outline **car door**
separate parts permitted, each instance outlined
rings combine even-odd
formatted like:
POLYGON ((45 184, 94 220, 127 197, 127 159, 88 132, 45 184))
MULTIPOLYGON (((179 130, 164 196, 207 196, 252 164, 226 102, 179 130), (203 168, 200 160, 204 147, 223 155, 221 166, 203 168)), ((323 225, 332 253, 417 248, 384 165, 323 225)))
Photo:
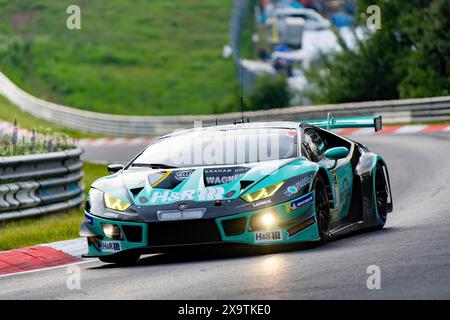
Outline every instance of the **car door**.
POLYGON ((324 155, 325 151, 331 148, 339 146, 344 146, 348 148, 348 141, 340 140, 334 135, 332 140, 327 138, 326 132, 313 128, 308 128, 304 130, 303 146, 309 156, 310 160, 319 163, 329 171, 333 177, 332 188, 334 202, 334 206, 331 210, 331 219, 332 223, 336 224, 348 215, 351 200, 353 179, 353 171, 350 159, 350 154, 347 158, 339 159, 335 165, 334 160, 327 159, 324 155))

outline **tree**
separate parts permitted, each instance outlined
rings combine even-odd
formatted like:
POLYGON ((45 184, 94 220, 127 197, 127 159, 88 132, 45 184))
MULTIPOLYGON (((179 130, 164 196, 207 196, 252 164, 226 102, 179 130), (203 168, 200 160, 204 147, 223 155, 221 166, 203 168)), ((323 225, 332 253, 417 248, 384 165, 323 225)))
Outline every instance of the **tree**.
POLYGON ((290 94, 286 78, 282 76, 263 75, 257 78, 255 87, 253 92, 250 97, 250 101, 249 106, 246 107, 250 110, 255 110, 277 108, 288 107, 290 102, 291 94, 290 94))
POLYGON ((381 10, 381 29, 373 32, 366 29, 366 40, 360 42, 356 50, 347 49, 341 38, 340 41, 342 50, 334 55, 322 56, 317 65, 306 72, 313 89, 306 93, 314 103, 335 103, 355 101, 376 100, 419 97, 443 95, 448 95, 450 87, 449 71, 450 51, 450 0, 359 0, 358 5, 360 12, 357 17, 362 28, 367 21, 361 15, 369 5, 377 4, 381 10))

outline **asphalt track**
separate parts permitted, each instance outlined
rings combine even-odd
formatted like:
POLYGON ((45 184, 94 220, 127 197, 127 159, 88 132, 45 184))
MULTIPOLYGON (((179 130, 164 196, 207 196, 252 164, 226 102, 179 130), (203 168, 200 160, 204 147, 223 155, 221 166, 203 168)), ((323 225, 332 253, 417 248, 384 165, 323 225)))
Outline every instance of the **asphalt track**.
MULTIPOLYGON (((145 256, 135 266, 119 267, 95 261, 79 264, 81 277, 81 289, 68 290, 66 283, 68 278, 67 267, 9 276, 0 278, 0 299, 7 299, 175 299, 385 299, 450 298, 450 133, 433 134, 354 137, 385 157, 389 166, 393 189, 394 209, 384 230, 361 233, 314 247, 299 247, 287 251, 261 252, 257 253, 214 250, 200 253, 191 252, 145 256), (369 265, 378 265, 381 271, 381 290, 369 290, 366 285, 369 265)), ((116 146, 114 150, 93 149, 86 152, 86 157, 93 159, 106 155, 113 155, 108 160, 127 161, 125 151, 116 146)), ((141 146, 134 146, 136 152, 141 146)))

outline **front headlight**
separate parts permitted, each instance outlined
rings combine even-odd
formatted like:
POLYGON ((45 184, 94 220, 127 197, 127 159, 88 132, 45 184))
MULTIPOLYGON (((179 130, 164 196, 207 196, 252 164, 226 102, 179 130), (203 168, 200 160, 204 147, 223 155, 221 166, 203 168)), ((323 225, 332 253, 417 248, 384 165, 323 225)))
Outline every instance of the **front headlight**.
POLYGON ((132 205, 131 204, 120 199, 114 197, 106 193, 104 193, 104 199, 105 207, 112 210, 119 211, 124 211, 130 207, 132 205))
POLYGON ((284 183, 284 181, 277 183, 264 188, 258 190, 254 192, 247 194, 242 197, 246 202, 252 202, 264 199, 273 196, 280 188, 284 183))

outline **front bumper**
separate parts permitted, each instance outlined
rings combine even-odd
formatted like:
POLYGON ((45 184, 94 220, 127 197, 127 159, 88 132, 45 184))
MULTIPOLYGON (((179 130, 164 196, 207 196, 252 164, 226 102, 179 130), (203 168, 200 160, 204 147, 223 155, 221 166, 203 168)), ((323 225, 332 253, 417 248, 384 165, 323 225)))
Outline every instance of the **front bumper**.
POLYGON ((310 193, 301 197, 270 207, 258 209, 249 212, 223 217, 207 219, 151 222, 147 223, 137 222, 127 222, 101 218, 85 212, 86 218, 81 226, 80 234, 88 239, 89 256, 95 257, 114 254, 127 250, 145 252, 150 250, 154 252, 160 249, 183 246, 228 243, 233 243, 253 245, 262 245, 285 244, 296 242, 303 242, 320 240, 315 213, 314 193, 310 193), (268 213, 276 216, 276 223, 269 227, 261 228, 254 224, 256 217, 268 213), (121 234, 120 239, 109 239, 103 232, 102 224, 116 224, 120 229, 121 234))

